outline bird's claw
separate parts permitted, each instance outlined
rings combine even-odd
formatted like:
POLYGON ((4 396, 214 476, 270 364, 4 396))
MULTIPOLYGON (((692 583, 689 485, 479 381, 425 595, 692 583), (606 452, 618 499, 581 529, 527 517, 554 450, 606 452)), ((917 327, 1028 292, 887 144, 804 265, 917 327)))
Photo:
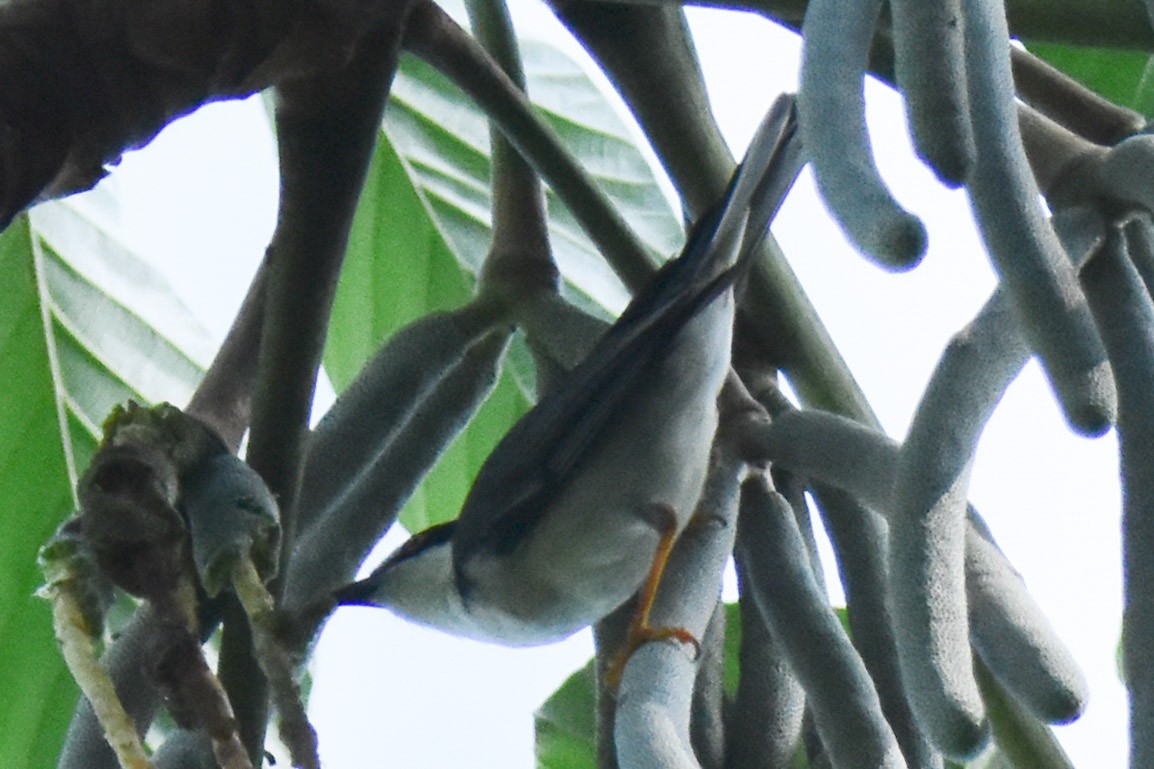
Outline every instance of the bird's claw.
POLYGON ((614 694, 619 687, 625 666, 635 651, 648 642, 671 640, 693 647, 694 653, 693 659, 695 663, 702 656, 702 645, 692 632, 682 627, 654 627, 636 624, 630 627, 628 634, 620 649, 614 654, 605 676, 606 689, 614 694))

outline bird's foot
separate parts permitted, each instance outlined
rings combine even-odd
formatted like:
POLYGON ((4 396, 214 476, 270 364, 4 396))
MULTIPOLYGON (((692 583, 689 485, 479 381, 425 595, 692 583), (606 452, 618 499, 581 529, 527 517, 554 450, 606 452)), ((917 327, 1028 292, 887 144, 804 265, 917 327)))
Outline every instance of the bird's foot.
POLYGON ((625 666, 632 654, 643 645, 652 641, 673 640, 694 646, 696 660, 701 654, 701 643, 688 629, 680 627, 654 627, 650 622, 650 615, 668 559, 678 535, 677 515, 672 508, 663 504, 654 504, 650 509, 655 514, 656 525, 661 535, 646 581, 637 596, 636 608, 623 642, 615 654, 606 672, 605 683, 608 691, 615 693, 618 689, 625 666))
POLYGON ((636 650, 645 644, 654 641, 673 640, 684 644, 693 646, 695 659, 701 656, 701 643, 689 630, 679 627, 637 627, 631 626, 627 637, 621 648, 616 652, 606 672, 605 684, 609 692, 616 693, 620 684, 625 665, 636 650))

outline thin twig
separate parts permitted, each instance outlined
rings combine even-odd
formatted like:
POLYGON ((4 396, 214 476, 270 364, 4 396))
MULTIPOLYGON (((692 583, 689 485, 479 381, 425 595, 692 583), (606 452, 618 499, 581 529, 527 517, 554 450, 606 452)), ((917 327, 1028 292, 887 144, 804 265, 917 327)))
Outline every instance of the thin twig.
POLYGON ((93 638, 87 630, 81 606, 67 583, 51 587, 48 591, 53 611, 53 626, 60 649, 70 671, 86 697, 103 729, 105 738, 113 750, 122 769, 151 769, 152 765, 145 751, 133 721, 122 705, 112 680, 96 657, 93 638))
MULTIPOLYGON (((492 243, 480 273, 482 292, 495 290, 515 292, 514 300, 536 290, 557 291, 559 273, 550 252, 545 211, 545 198, 538 176, 495 123, 490 126, 490 151, 492 174, 492 243)), ((470 0, 466 5, 476 36, 511 82, 524 92, 526 83, 514 30, 504 0, 470 0)))
POLYGON ((227 335, 208 370, 185 408, 185 413, 199 419, 213 429, 234 454, 237 450, 251 419, 253 385, 255 381, 265 304, 266 262, 262 262, 253 278, 248 291, 227 335))
POLYGON ((735 164, 729 148, 713 121, 710 101, 683 8, 679 4, 664 6, 593 2, 581 0, 549 0, 554 12, 606 73, 645 132, 646 139, 653 146, 692 219, 698 219, 722 194, 735 164))
POLYGON ((257 658, 268 680, 274 705, 280 716, 280 734, 289 750, 294 766, 306 769, 320 769, 316 733, 307 716, 300 688, 294 674, 295 667, 285 650, 274 636, 274 602, 250 557, 241 557, 233 573, 233 587, 249 619, 257 658))

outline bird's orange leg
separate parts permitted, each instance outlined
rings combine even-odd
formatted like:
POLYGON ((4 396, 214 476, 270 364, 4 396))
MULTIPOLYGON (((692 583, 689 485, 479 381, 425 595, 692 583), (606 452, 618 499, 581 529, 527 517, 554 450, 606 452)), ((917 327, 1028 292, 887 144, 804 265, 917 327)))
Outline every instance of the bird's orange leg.
POLYGON ((667 564, 678 534, 676 512, 666 504, 655 504, 651 508, 657 518, 656 526, 661 534, 646 580, 637 595, 637 601, 634 614, 621 647, 616 652, 606 674, 606 684, 609 690, 615 692, 618 688, 625 665, 631 656, 640 646, 651 641, 671 639, 694 646, 696 655, 700 655, 701 647, 697 638, 687 629, 680 627, 653 627, 650 622, 650 614, 667 564))

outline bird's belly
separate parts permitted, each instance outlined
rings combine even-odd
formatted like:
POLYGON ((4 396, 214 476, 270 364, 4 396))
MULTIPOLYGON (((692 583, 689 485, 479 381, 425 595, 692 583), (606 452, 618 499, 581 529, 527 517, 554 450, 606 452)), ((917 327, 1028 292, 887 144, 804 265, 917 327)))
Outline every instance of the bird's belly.
POLYGON ((717 417, 715 399, 702 398, 697 405, 678 414, 664 413, 658 438, 653 437, 651 416, 643 413, 648 405, 639 403, 620 436, 588 460, 592 465, 551 504, 554 509, 513 552, 497 559, 485 554, 474 557, 468 567, 468 582, 483 593, 466 602, 482 624, 501 626, 504 636, 519 635, 523 644, 554 642, 602 618, 635 594, 652 566, 661 535, 672 524, 679 533, 693 514, 704 479, 717 417))
POLYGON ((651 566, 660 535, 651 523, 636 515, 630 526, 617 528, 611 540, 586 533, 581 534, 582 546, 580 551, 555 546, 555 540, 537 540, 520 553, 497 562, 484 555, 469 565, 478 590, 466 600, 466 606, 479 625, 491 628, 491 634, 506 644, 533 645, 558 641, 599 620, 628 599, 640 586, 651 566), (587 545, 601 545, 595 550, 583 548, 587 545))
POLYGON ((689 336, 708 328, 716 337, 703 344, 701 338, 672 351, 655 375, 659 384, 621 409, 606 440, 585 461, 514 551, 497 557, 481 552, 469 559, 465 575, 471 594, 465 604, 479 624, 499 631, 503 643, 526 645, 554 642, 603 618, 637 591, 652 566, 659 540, 671 521, 679 534, 694 512, 704 482, 717 421, 717 397, 728 370, 733 301, 727 294, 708 307, 682 331, 689 336))
MULTIPOLYGON (((493 568, 488 576, 477 579, 478 592, 467 597, 466 607, 478 625, 487 629, 487 633, 507 645, 538 645, 558 641, 596 622, 629 598, 644 578, 651 562, 658 538, 653 529, 649 528, 630 538, 638 544, 630 549, 631 558, 574 559, 564 554, 538 554, 513 561, 506 560, 493 568), (537 568, 541 558, 553 558, 554 568, 537 568)), ((483 556, 470 566, 479 574, 489 569, 488 558, 483 556)))

